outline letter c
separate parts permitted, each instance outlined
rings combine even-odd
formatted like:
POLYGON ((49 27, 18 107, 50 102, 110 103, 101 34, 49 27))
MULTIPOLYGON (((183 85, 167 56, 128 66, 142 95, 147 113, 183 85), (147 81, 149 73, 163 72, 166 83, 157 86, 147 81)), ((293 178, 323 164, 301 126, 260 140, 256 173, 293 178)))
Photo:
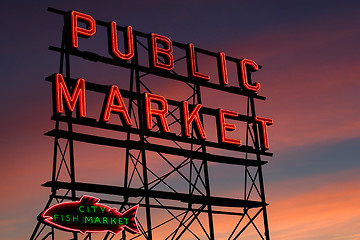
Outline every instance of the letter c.
POLYGON ((84 213, 86 211, 83 210, 82 212, 81 208, 83 207, 84 209, 84 206, 81 206, 78 208, 79 212, 84 213))

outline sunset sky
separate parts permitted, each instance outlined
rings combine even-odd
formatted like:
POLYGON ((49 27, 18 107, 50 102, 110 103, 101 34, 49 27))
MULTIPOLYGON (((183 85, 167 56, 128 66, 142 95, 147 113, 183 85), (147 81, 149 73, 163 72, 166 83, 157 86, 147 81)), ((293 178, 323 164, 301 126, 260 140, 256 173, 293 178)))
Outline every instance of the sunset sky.
MULTIPOLYGON (((0 40, 1 99, 0 186, 1 199, 0 212, 0 239, 12 240, 29 238, 36 223, 36 216, 44 209, 50 190, 40 185, 50 180, 53 150, 53 139, 42 134, 54 128, 54 122, 50 120, 52 113, 51 84, 45 81, 45 77, 59 71, 59 54, 48 50, 49 45, 60 46, 63 21, 62 16, 46 11, 49 6, 65 11, 74 10, 88 14, 105 22, 115 21, 122 26, 131 25, 136 31, 158 33, 180 43, 192 43, 197 47, 214 52, 224 51, 229 56, 252 59, 264 68, 253 74, 255 81, 261 83, 260 95, 266 96, 267 100, 257 105, 257 112, 262 116, 274 119, 274 124, 269 129, 270 150, 274 155, 263 168, 271 239, 300 240, 360 240, 360 99, 360 1, 309 0, 253 1, 209 1, 201 0, 165 1, 161 0, 149 1, 7 1, 1 5, 1 23, 2 36, 0 40)), ((92 62, 88 65, 75 62, 72 76, 113 81, 114 73, 99 65, 102 70, 97 72, 92 62)), ((101 179, 97 172, 103 160, 95 158, 108 153, 92 151, 80 156, 89 157, 89 163, 79 163, 84 169, 78 176, 84 179, 101 179)), ((160 87, 169 93, 176 92, 171 84, 160 87)), ((227 183, 230 187, 224 189, 230 193, 236 190, 236 185, 227 183)), ((225 171, 216 175, 219 179, 228 177, 225 171)), ((206 63, 201 71, 214 71, 206 63)), ((109 182, 122 177, 109 174, 109 182)), ((236 103, 232 103, 229 108, 237 108, 236 103)), ((208 102, 216 105, 216 99, 208 102)), ((214 128, 209 134, 216 134, 214 128)))

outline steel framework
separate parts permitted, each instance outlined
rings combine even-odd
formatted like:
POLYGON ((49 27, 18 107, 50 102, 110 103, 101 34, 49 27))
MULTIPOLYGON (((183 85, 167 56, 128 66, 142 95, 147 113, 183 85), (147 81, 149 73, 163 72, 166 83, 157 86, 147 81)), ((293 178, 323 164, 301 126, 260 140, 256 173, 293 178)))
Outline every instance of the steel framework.
MULTIPOLYGON (((53 115, 52 119, 55 123, 55 128, 44 135, 54 137, 52 180, 42 185, 51 189, 51 193, 45 209, 55 203, 70 200, 78 200, 84 192, 101 196, 102 202, 118 207, 122 211, 136 204, 140 205, 138 221, 141 234, 135 235, 124 232, 116 236, 110 233, 102 234, 90 234, 66 233, 44 224, 39 217, 30 239, 63 239, 67 236, 73 239, 207 239, 240 239, 247 236, 245 230, 251 228, 254 233, 251 239, 270 239, 268 225, 262 167, 266 162, 260 157, 273 155, 262 150, 259 141, 258 125, 254 122, 255 110, 255 99, 266 99, 256 94, 250 94, 235 87, 227 87, 212 83, 195 81, 174 71, 168 72, 158 71, 139 63, 139 48, 148 52, 147 40, 149 35, 134 30, 134 41, 135 55, 130 62, 117 61, 111 58, 94 53, 71 49, 68 44, 68 33, 66 24, 64 24, 62 44, 61 48, 50 46, 49 49, 60 53, 60 64, 59 73, 64 75, 69 90, 75 82, 70 73, 70 56, 80 57, 86 60, 101 62, 129 69, 129 90, 121 90, 122 96, 127 99, 129 112, 135 123, 131 128, 102 122, 89 118, 77 118, 69 112, 63 115, 53 115), (202 89, 208 88, 238 95, 246 99, 246 114, 240 116, 236 119, 246 122, 246 139, 243 145, 233 147, 214 142, 198 140, 193 128, 191 138, 183 138, 180 133, 181 120, 178 112, 180 101, 168 99, 169 111, 167 118, 172 120, 169 124, 173 129, 177 129, 179 133, 162 133, 154 120, 153 132, 146 129, 144 120, 142 94, 146 92, 152 93, 151 86, 145 79, 152 75, 173 79, 186 86, 190 93, 186 100, 193 105, 202 103, 202 89), (98 145, 110 146, 124 149, 125 153, 123 180, 123 186, 94 184, 76 181, 75 172, 75 142, 83 142, 98 145), (243 186, 237 197, 228 197, 218 196, 211 193, 209 168, 214 165, 221 166, 225 164, 240 168, 244 172, 238 172, 238 177, 243 179, 243 186), (74 131, 74 126, 82 126, 91 129, 106 129, 123 135, 124 139, 100 136, 87 132, 74 131), (155 158, 161 162, 162 170, 151 167, 150 162, 155 158), (217 232, 217 227, 225 222, 227 232, 217 232), (215 154, 220 151, 232 152, 232 154, 215 154)), ((110 86, 86 82, 86 90, 101 93, 107 93, 110 86)), ((203 107, 200 114, 201 121, 208 117, 216 117, 216 109, 203 107)), ((173 42, 173 46, 183 51, 185 55, 178 57, 175 62, 185 61, 186 53, 184 44, 173 42)), ((197 48, 195 53, 217 58, 218 54, 197 48)), ((65 12, 54 9, 48 10, 66 16, 65 12)), ((107 23, 96 20, 97 25, 106 27, 107 23)), ((227 61, 237 62, 240 60, 226 56, 227 61)), ((53 82, 53 78, 49 76, 46 80, 53 82)), ((123 27, 118 27, 118 31, 124 31, 123 27)))

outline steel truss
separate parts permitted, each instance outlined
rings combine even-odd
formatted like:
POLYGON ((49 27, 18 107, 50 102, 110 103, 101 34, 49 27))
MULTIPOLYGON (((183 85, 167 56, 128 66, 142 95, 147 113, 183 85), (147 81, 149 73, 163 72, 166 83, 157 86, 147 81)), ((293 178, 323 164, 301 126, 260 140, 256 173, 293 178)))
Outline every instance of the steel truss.
MULTIPOLYGON (((124 232, 116 236, 110 233, 102 234, 88 234, 67 233, 67 238, 78 239, 207 239, 242 239, 247 229, 252 228, 256 233, 256 239, 270 239, 269 235, 262 167, 266 162, 261 160, 262 155, 272 156, 272 154, 261 150, 257 125, 254 121, 255 111, 254 99, 266 99, 255 94, 249 94, 233 87, 226 87, 206 82, 196 82, 173 71, 169 73, 158 71, 139 64, 138 48, 148 51, 147 40, 149 35, 134 31, 134 39, 135 55, 130 62, 121 62, 93 53, 70 49, 67 40, 67 30, 65 24, 61 48, 51 47, 49 48, 60 53, 60 64, 59 73, 64 75, 69 90, 75 81, 70 74, 70 56, 82 57, 87 60, 97 61, 128 68, 130 72, 130 86, 128 90, 121 90, 122 96, 128 100, 129 113, 135 124, 131 128, 102 122, 88 118, 77 118, 68 112, 64 115, 54 115, 55 129, 45 134, 54 137, 54 147, 52 180, 42 185, 51 189, 51 193, 45 209, 54 204, 68 200, 77 201, 84 193, 106 196, 117 196, 116 200, 101 198, 101 202, 119 207, 120 212, 139 203, 140 208, 138 222, 141 234, 135 235, 124 232), (180 133, 161 133, 157 122, 153 122, 153 131, 146 130, 143 113, 144 109, 142 96, 144 92, 152 93, 151 86, 145 79, 152 75, 170 78, 184 83, 191 93, 186 100, 193 105, 202 103, 202 89, 211 88, 240 95, 247 98, 247 114, 238 116, 240 120, 246 121, 246 143, 239 147, 232 147, 213 142, 198 140, 193 128, 191 138, 183 138, 180 133), (80 182, 76 181, 75 172, 74 142, 78 141, 98 145, 112 146, 125 149, 124 186, 114 186, 80 182), (234 198, 211 195, 209 164, 229 164, 233 166, 241 166, 245 171, 238 176, 244 179, 243 193, 234 198), (120 132, 126 135, 126 140, 98 136, 87 133, 76 132, 72 129, 77 125, 120 132), (217 215, 232 219, 233 225, 225 235, 216 231, 218 222, 214 220, 217 215), (162 161, 162 165, 170 169, 162 173, 148 165, 155 152, 158 161, 162 161), (214 154, 213 149, 223 149, 243 154, 244 157, 225 156, 214 154), (175 176, 180 179, 182 184, 174 184, 171 180, 175 176)), ((65 239, 62 231, 46 225, 39 219, 30 239, 65 239)), ((167 118, 172 129, 180 129, 181 120, 178 114, 180 102, 168 99, 170 108, 167 118)), ((109 91, 109 86, 86 82, 86 90, 103 93, 109 91)), ((204 106, 200 112, 201 122, 205 116, 216 116, 216 110, 204 106)), ((196 53, 216 57, 218 54, 195 48, 196 53)), ((173 46, 185 50, 185 45, 173 42, 173 46)), ((48 9, 53 12, 65 15, 61 10, 48 9)), ((106 27, 106 23, 96 20, 96 24, 106 27)), ((184 61, 185 56, 180 56, 175 62, 184 61)), ((239 61, 227 56, 227 60, 239 61)), ((53 83, 53 77, 46 78, 53 83)), ((124 31, 119 26, 117 30, 124 31)))

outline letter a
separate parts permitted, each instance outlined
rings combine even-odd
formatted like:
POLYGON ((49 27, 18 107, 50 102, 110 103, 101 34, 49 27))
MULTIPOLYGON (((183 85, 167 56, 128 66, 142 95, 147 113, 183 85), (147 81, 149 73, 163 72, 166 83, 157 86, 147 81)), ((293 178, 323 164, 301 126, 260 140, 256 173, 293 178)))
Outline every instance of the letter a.
POLYGON ((131 126, 132 124, 131 119, 127 110, 124 102, 119 90, 117 86, 113 85, 111 87, 108 95, 105 102, 102 113, 102 121, 106 122, 109 121, 110 113, 113 112, 118 113, 123 124, 124 125, 126 125, 131 126), (118 104, 119 105, 114 105, 114 98, 115 98, 118 104))

